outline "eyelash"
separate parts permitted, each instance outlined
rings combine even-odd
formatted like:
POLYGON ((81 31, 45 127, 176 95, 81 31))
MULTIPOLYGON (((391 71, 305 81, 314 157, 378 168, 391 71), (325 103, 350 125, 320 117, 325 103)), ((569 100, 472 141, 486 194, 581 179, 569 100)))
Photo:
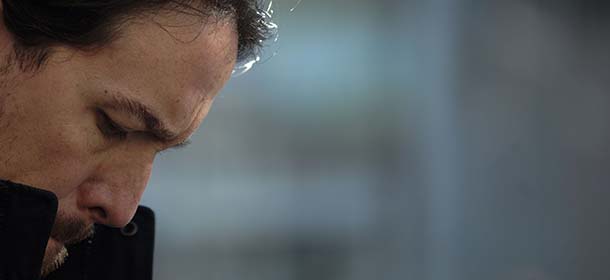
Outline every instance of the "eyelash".
POLYGON ((98 128, 103 135, 108 138, 125 139, 127 136, 128 132, 117 124, 102 110, 97 111, 99 118, 97 125, 98 128))

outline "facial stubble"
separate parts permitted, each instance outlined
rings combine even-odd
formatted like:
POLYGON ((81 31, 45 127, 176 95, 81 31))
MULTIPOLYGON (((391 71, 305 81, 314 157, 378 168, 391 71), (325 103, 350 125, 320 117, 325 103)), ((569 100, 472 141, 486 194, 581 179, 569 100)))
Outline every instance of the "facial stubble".
POLYGON ((68 252, 66 245, 76 244, 93 236, 94 234, 94 225, 88 225, 84 222, 76 218, 68 218, 60 212, 57 217, 51 232, 50 238, 46 247, 45 253, 42 264, 41 273, 43 277, 56 270, 64 263, 68 256, 68 252))
POLYGON ((66 247, 57 243, 50 244, 50 242, 47 246, 43 260, 41 271, 41 276, 44 277, 48 276, 50 273, 58 269, 65 261, 68 256, 68 252, 66 247))

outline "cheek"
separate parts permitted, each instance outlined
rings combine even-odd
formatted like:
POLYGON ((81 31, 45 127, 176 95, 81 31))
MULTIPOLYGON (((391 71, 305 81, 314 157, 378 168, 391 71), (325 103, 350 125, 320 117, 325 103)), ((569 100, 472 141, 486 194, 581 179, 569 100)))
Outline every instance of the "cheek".
POLYGON ((11 119, 3 134, 11 141, 3 141, 0 151, 3 162, 0 166, 4 169, 1 174, 4 178, 54 192, 60 198, 67 196, 77 188, 95 169, 96 156, 94 148, 96 135, 94 130, 94 123, 86 113, 55 106, 31 108, 24 104, 19 110, 6 117, 11 119))
POLYGON ((31 140, 22 142, 22 146, 16 149, 23 149, 24 146, 31 150, 18 159, 23 163, 22 174, 25 182, 32 182, 33 186, 43 188, 52 191, 60 198, 66 196, 76 189, 95 169, 94 157, 88 144, 89 140, 87 135, 84 131, 78 130, 68 130, 64 127, 57 128, 65 130, 51 131, 42 131, 36 135, 31 135, 31 140), (35 139, 45 139, 45 141, 31 141, 35 139), (29 142, 30 145, 24 145, 29 142))
POLYGON ((51 63, 41 72, 32 77, 23 78, 9 89, 4 90, 5 95, 0 123, 0 178, 22 183, 54 192, 60 199, 71 193, 95 171, 100 155, 94 149, 102 144, 97 130, 93 113, 88 107, 91 102, 83 92, 87 80, 80 71, 75 71, 69 61, 56 64, 51 63))

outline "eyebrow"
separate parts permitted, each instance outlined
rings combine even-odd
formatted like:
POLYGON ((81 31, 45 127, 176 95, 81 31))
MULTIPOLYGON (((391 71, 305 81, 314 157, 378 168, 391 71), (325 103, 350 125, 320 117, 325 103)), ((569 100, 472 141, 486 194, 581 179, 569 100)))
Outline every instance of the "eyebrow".
MULTIPOLYGON (((110 96, 111 100, 103 103, 102 105, 116 110, 125 112, 134 116, 141 122, 144 124, 148 132, 161 141, 166 142, 173 142, 178 136, 178 134, 171 131, 167 127, 153 112, 149 107, 135 99, 131 99, 127 97, 105 91, 106 94, 110 96)), ((184 148, 192 142, 188 139, 169 148, 176 149, 184 148)))

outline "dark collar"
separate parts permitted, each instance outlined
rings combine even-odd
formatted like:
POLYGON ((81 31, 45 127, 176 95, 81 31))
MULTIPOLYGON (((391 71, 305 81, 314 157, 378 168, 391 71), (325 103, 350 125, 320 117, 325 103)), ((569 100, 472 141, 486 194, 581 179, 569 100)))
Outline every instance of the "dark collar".
MULTIPOLYGON (((49 275, 48 280, 61 279, 77 279, 100 280, 104 279, 123 280, 152 280, 152 271, 154 236, 154 213, 148 208, 140 206, 134 218, 126 228, 120 229, 96 225, 96 236, 68 248, 69 256, 65 264, 59 270, 49 275)), ((20 184, 0 180, 0 280, 38 280, 44 252, 57 211, 58 199, 53 193, 20 184)))

